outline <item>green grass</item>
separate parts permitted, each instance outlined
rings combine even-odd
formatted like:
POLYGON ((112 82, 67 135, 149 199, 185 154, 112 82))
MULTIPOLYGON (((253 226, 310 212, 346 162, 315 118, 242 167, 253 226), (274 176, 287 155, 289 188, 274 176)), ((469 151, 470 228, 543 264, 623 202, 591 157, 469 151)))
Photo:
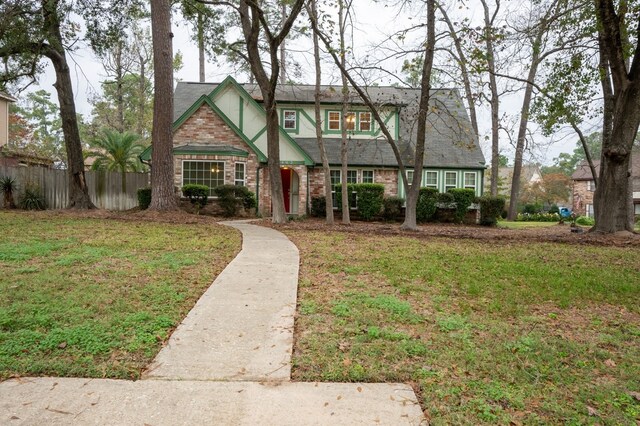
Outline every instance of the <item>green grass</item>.
POLYGON ((240 248, 240 237, 236 231, 212 224, 187 225, 133 221, 82 219, 42 214, 0 212, 0 380, 15 375, 40 375, 127 378, 138 378, 142 370, 153 358, 174 327, 179 323, 213 279, 235 255, 240 248))
POLYGON ((285 230, 301 250, 301 273, 293 377, 300 381, 328 381, 405 382, 414 385, 432 424, 636 424, 640 419, 640 403, 632 395, 640 389, 640 250, 636 247, 623 248, 527 242, 485 242, 473 240, 421 239, 285 230), (598 416, 589 416, 589 406, 597 410, 598 416))

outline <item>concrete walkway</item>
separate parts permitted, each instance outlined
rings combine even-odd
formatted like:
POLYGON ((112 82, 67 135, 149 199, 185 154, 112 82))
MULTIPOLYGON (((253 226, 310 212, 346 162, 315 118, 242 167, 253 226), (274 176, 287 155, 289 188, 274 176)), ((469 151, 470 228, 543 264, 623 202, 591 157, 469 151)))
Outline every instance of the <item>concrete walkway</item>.
POLYGON ((241 222, 227 222, 243 233, 243 249, 218 277, 179 326, 151 365, 143 381, 61 378, 31 378, 13 379, 0 383, 0 424, 103 424, 142 425, 215 424, 230 425, 267 424, 288 425, 361 424, 416 425, 426 423, 412 389, 404 384, 290 383, 291 359, 299 261, 297 248, 282 234, 274 230, 241 222))

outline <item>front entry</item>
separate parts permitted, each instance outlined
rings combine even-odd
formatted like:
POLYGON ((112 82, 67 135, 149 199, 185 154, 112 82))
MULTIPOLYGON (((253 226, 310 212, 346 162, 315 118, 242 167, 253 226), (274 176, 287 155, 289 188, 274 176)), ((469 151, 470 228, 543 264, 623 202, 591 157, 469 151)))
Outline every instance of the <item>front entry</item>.
POLYGON ((291 213, 291 182, 292 170, 288 168, 282 168, 281 171, 282 184, 284 200, 285 210, 286 213, 291 213))

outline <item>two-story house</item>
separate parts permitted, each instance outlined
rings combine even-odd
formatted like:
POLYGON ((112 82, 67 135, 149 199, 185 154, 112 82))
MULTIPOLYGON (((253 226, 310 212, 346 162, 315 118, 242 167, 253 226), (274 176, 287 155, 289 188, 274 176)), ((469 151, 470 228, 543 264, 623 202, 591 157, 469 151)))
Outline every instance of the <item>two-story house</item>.
MULTIPOLYGON (((251 84, 239 84, 229 76, 220 84, 179 82, 174 95, 174 138, 175 184, 178 188, 189 183, 205 184, 211 188, 225 184, 245 185, 257 194, 260 213, 268 215, 271 208, 268 173, 266 169, 267 155, 266 117, 258 86, 251 84)), ((348 138, 348 172, 344 177, 340 170, 341 127, 344 123, 341 111, 341 91, 339 87, 322 86, 321 116, 323 137, 330 165, 332 183, 382 183, 385 187, 385 195, 404 196, 397 159, 370 111, 359 98, 352 99, 346 119, 348 138)), ((429 113, 422 186, 432 187, 444 192, 451 188, 470 188, 481 196, 485 161, 458 92, 454 89, 432 90, 432 106, 429 113)), ((316 137, 314 101, 315 87, 310 85, 281 85, 276 95, 280 124, 280 160, 286 211, 293 215, 307 214, 311 197, 324 195, 324 175, 316 137)), ((420 90, 392 87, 369 87, 368 91, 385 123, 398 145, 404 165, 413 168, 413 149, 416 132, 416 114, 420 90)), ((149 148, 141 157, 148 161, 151 156, 149 148)))
MULTIPOLYGON (((573 185, 573 212, 579 215, 590 217, 594 217, 594 209, 593 205, 594 195, 596 187, 593 176, 587 162, 582 161, 572 175, 573 185)), ((640 150, 635 148, 632 152, 631 165, 632 187, 632 195, 634 207, 634 213, 636 217, 640 216, 640 150)), ((600 160, 593 160, 596 173, 600 173, 600 160)))

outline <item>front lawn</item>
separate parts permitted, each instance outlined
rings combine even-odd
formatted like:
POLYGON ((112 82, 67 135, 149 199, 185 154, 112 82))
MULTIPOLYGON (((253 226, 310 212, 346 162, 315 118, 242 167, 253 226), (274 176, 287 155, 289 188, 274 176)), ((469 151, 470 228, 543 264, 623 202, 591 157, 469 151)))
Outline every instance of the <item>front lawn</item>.
POLYGON ((498 222, 498 227, 502 228, 515 229, 538 228, 544 228, 556 226, 559 224, 556 222, 531 222, 523 221, 519 222, 502 220, 498 222))
POLYGON ((640 251, 638 245, 623 248, 521 241, 424 238, 284 229, 302 252, 293 376, 296 381, 325 381, 404 382, 413 384, 431 424, 636 424, 640 419, 640 251))
POLYGON ((240 249, 240 234, 233 229, 213 224, 178 224, 81 218, 45 213, 22 213, 0 212, 0 354, 0 380, 16 375, 138 378, 142 370, 153 358, 174 327, 178 324, 217 275, 240 249))

